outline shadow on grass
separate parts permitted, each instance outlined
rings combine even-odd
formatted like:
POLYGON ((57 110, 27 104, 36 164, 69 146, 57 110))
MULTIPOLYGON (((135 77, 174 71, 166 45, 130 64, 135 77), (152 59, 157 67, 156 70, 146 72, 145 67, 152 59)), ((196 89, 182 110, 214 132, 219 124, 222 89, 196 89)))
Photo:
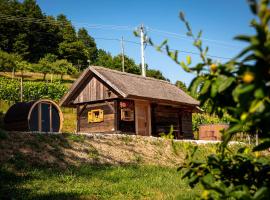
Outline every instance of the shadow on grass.
POLYGON ((21 188, 19 189, 16 187, 25 181, 29 178, 28 176, 24 176, 18 175, 13 171, 6 168, 1 167, 0 170, 0 199, 5 200, 17 199, 17 197, 21 195, 26 196, 29 194, 30 190, 21 188))
MULTIPOLYGON (((151 198, 156 195, 160 195, 160 199, 164 199, 167 194, 169 200, 176 196, 175 192, 179 187, 175 183, 180 180, 177 174, 176 169, 172 169, 154 166, 141 166, 139 157, 133 164, 127 164, 121 163, 121 159, 109 154, 105 154, 95 148, 89 140, 93 140, 83 135, 68 134, 68 133, 56 135, 23 133, 9 133, 6 139, 0 140, 0 199, 94 199, 108 199, 113 196, 116 199, 123 199, 128 195, 128 199, 151 198), (117 165, 103 164, 99 160, 108 160, 117 165), (88 155, 82 158, 81 154, 88 155)), ((125 147, 133 144, 131 140, 123 139, 126 144, 123 149, 134 153, 134 155, 141 155, 141 152, 134 150, 136 149, 125 147)), ((109 142, 107 146, 117 145, 109 142)), ((183 184, 183 189, 187 186, 183 184)), ((97 141, 100 143, 105 141, 97 141)))

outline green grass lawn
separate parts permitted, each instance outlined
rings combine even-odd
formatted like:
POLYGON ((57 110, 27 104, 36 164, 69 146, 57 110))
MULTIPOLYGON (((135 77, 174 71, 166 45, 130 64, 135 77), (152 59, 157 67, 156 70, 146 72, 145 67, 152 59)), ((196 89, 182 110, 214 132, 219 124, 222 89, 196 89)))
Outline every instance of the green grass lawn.
POLYGON ((6 165, 1 167, 0 176, 0 199, 194 199, 200 190, 189 188, 185 180, 181 180, 179 172, 174 168, 153 166, 131 165, 122 166, 100 165, 86 165, 64 169, 29 168, 25 169, 17 169, 6 165))

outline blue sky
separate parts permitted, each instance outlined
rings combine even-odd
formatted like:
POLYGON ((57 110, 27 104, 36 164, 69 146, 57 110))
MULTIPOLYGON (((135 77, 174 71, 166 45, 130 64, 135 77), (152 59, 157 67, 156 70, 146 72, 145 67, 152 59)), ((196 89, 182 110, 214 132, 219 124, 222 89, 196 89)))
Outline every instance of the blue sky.
MULTIPOLYGON (((36 0, 45 14, 55 16, 61 13, 65 14, 72 23, 77 27, 85 27, 91 36, 95 38, 98 47, 110 52, 114 55, 120 54, 120 42, 112 40, 105 40, 100 38, 116 38, 120 39, 123 36, 125 40, 139 42, 139 38, 134 37, 132 30, 142 24, 150 28, 179 34, 177 38, 173 35, 149 30, 148 34, 156 44, 161 43, 164 39, 168 39, 171 48, 187 51, 192 51, 197 52, 192 45, 192 41, 185 36, 186 30, 183 24, 178 17, 179 11, 183 11, 195 32, 203 29, 203 44, 208 45, 210 49, 209 54, 226 58, 230 58, 240 51, 244 44, 234 41, 233 37, 238 34, 247 34, 252 33, 249 23, 252 17, 247 4, 245 0, 160 0, 138 0, 134 1, 116 0, 57 0, 53 1, 45 0, 36 0), (93 24, 128 26, 125 29, 97 28, 92 27, 93 24)), ((158 52, 148 45, 145 53, 146 59, 146 63, 152 68, 162 71, 165 76, 170 79, 173 84, 177 79, 189 84, 194 76, 185 72, 165 55, 158 52)), ((140 63, 140 45, 125 42, 125 53, 136 61, 136 63, 140 63)), ((193 64, 197 63, 200 58, 196 55, 191 55, 193 64)), ((188 54, 180 52, 179 57, 184 60, 188 54)), ((226 59, 219 58, 218 61, 226 61, 226 59)))

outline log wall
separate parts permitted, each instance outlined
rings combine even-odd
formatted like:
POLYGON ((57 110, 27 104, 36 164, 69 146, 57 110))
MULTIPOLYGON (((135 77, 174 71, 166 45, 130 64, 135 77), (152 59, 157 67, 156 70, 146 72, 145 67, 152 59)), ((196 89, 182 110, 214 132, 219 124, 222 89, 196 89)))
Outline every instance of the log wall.
POLYGON ((179 139, 186 138, 193 138, 192 125, 192 113, 186 110, 179 108, 168 106, 152 104, 151 112, 152 118, 151 116, 152 128, 152 135, 155 136, 159 136, 161 132, 162 133, 165 132, 166 134, 169 133, 171 126, 173 126, 174 134, 175 138, 179 139))
POLYGON ((187 111, 183 112, 181 112, 181 119, 182 129, 182 133, 181 133, 183 137, 183 138, 188 139, 194 139, 194 137, 192 129, 192 113, 187 111))
POLYGON ((116 128, 115 117, 115 113, 116 115, 115 108, 115 102, 113 101, 114 102, 109 102, 99 103, 91 105, 87 105, 82 112, 78 118, 78 126, 79 132, 89 132, 93 133, 106 132, 111 132, 116 131, 117 127, 116 128), (104 121, 100 122, 92 122, 88 123, 88 112, 96 109, 102 109, 104 113, 104 121))

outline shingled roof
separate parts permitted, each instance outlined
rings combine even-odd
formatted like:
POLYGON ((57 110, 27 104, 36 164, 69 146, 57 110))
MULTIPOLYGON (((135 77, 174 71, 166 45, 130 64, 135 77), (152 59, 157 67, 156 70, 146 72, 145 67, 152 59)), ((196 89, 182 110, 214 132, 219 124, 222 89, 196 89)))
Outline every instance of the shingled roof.
POLYGON ((95 66, 88 67, 74 83, 70 89, 70 91, 64 96, 60 102, 60 105, 70 105, 70 101, 73 99, 72 94, 76 93, 79 88, 78 85, 82 84, 85 81, 87 81, 87 77, 92 73, 97 76, 112 88, 118 93, 120 97, 125 98, 147 99, 152 100, 159 100, 174 103, 178 103, 192 105, 196 106, 199 105, 199 102, 174 85, 166 81, 156 79, 132 74, 109 69, 107 68, 95 66))

